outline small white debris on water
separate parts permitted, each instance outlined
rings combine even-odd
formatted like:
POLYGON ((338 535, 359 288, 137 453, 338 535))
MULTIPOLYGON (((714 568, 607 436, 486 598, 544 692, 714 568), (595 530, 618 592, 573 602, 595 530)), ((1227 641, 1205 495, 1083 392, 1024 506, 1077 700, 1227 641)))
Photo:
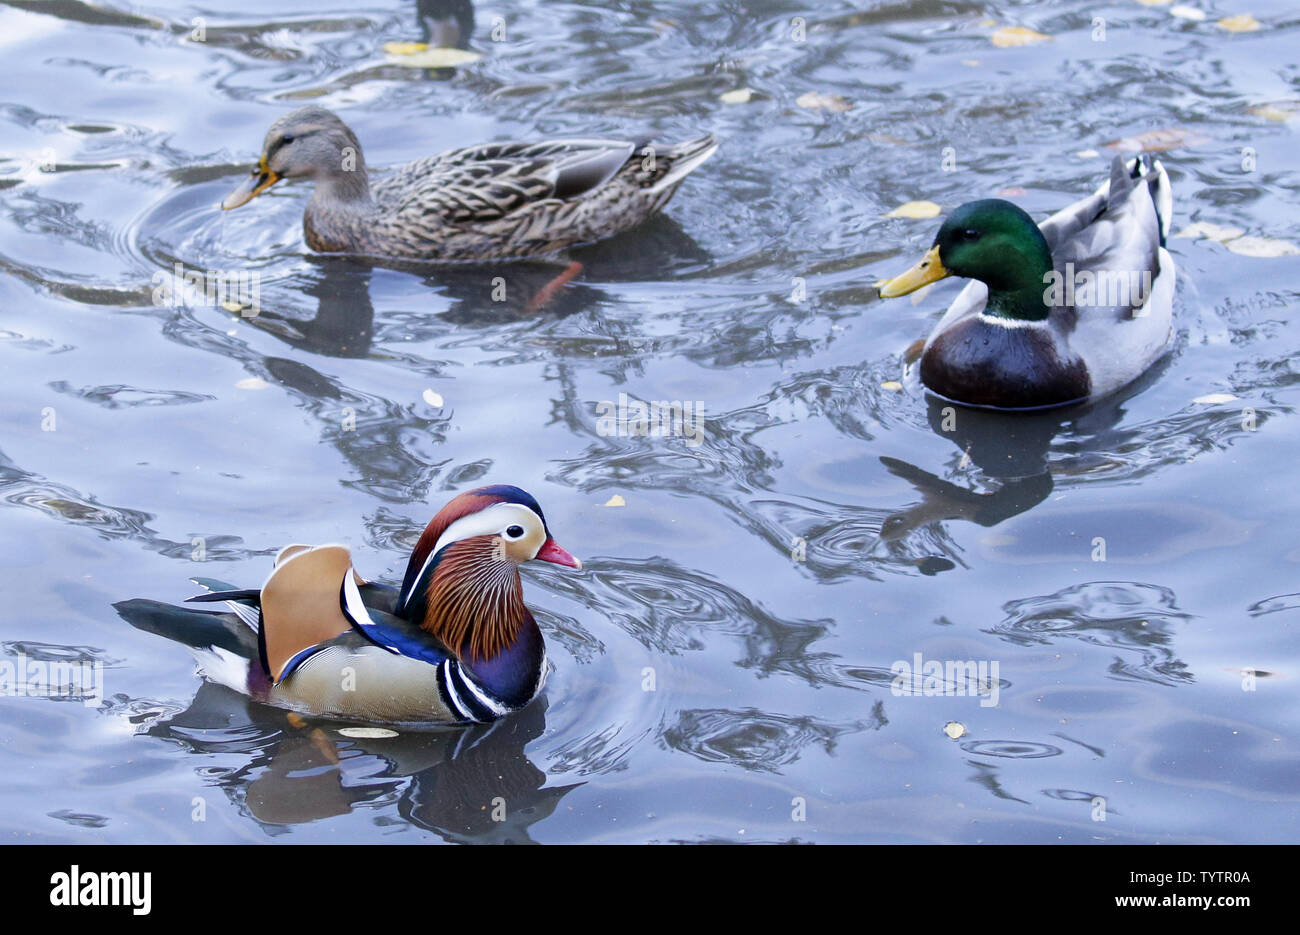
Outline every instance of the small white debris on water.
POLYGON ((399 736, 399 732, 390 729, 377 727, 350 727, 339 729, 338 733, 343 736, 355 739, 373 739, 390 738, 399 736))

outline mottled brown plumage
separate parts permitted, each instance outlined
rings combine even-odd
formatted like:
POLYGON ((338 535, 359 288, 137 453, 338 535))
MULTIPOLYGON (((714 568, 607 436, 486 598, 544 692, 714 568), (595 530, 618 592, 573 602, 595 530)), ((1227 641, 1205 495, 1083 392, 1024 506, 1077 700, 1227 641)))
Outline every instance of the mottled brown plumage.
POLYGON ((534 256, 611 236, 635 226, 667 203, 687 174, 715 152, 717 144, 711 135, 662 149, 614 140, 560 139, 529 143, 491 143, 447 152, 401 166, 372 180, 356 136, 337 116, 322 107, 307 106, 278 119, 268 130, 259 162, 248 179, 222 203, 224 208, 237 208, 283 178, 311 178, 316 184, 304 216, 305 237, 312 249, 417 260, 487 260, 534 256))

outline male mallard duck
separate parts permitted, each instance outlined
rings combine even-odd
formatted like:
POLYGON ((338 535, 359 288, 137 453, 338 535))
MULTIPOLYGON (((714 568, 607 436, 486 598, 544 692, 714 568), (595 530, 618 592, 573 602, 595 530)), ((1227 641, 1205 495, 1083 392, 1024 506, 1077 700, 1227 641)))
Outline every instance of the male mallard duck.
POLYGON ((1145 156, 1129 163, 1117 156, 1109 179, 1091 196, 1065 208, 1038 225, 1021 208, 1001 199, 978 200, 961 205, 943 223, 929 251, 916 266, 879 287, 882 298, 901 296, 951 274, 974 280, 959 294, 925 343, 920 365, 920 380, 936 394, 967 405, 1011 409, 1045 408, 1102 396, 1134 380, 1162 355, 1171 335, 1176 268, 1164 245, 1172 215, 1171 185, 1161 164, 1145 156))
POLYGON ((548 670, 542 633, 524 603, 518 565, 534 559, 580 569, 581 563, 552 539, 537 500, 518 488, 498 484, 455 496, 429 523, 411 555, 401 590, 360 579, 344 545, 288 546, 280 552, 262 589, 214 591, 188 600, 226 602, 229 612, 200 611, 140 599, 114 605, 132 625, 185 643, 198 651, 207 677, 269 703, 318 715, 376 722, 486 723, 523 707, 541 691, 548 670))
POLYGON ((638 224, 667 203, 686 175, 715 152, 717 144, 711 135, 659 150, 624 141, 589 139, 559 139, 528 143, 493 143, 455 150, 406 164, 372 183, 357 137, 334 113, 317 106, 306 106, 277 119, 268 130, 259 162, 247 179, 221 203, 225 210, 239 207, 283 178, 311 178, 316 186, 303 217, 307 243, 315 250, 419 260, 490 260, 538 255, 617 234, 638 224))

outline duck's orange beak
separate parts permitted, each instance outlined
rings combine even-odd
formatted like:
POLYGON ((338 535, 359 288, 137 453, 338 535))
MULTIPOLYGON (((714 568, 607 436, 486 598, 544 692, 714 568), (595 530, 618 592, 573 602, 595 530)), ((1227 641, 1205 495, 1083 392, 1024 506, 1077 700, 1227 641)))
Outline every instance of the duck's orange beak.
POLYGON ((582 566, 581 561, 555 542, 553 538, 548 538, 536 554, 535 559, 581 570, 582 566))
POLYGON ((221 207, 225 210, 236 208, 246 203, 280 180, 280 176, 270 169, 263 155, 258 164, 244 181, 221 202, 221 207))

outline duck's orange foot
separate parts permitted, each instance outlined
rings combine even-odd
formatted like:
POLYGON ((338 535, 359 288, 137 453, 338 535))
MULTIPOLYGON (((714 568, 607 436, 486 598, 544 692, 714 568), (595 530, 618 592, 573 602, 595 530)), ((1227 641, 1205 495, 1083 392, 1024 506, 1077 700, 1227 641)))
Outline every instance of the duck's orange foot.
POLYGON ((541 288, 528 303, 527 308, 528 313, 535 313, 539 311, 552 300, 558 291, 567 283, 578 276, 583 271, 583 264, 574 260, 556 277, 541 288))

